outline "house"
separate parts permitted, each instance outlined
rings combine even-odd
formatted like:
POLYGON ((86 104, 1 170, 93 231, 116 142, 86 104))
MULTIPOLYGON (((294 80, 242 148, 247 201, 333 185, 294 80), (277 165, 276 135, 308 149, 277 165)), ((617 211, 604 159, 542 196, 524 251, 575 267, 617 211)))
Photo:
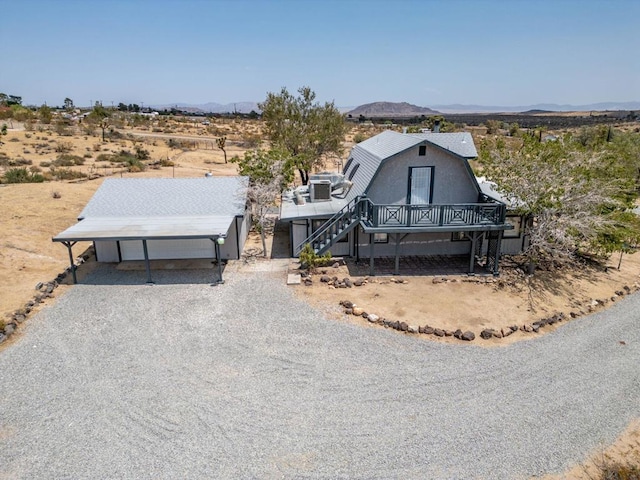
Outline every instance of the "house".
MULTIPOLYGON (((78 223, 55 236, 52 240, 64 244, 68 249, 75 282, 72 248, 77 241, 93 241, 97 262, 120 262, 130 260, 144 260, 147 268, 148 279, 151 283, 149 260, 159 259, 190 259, 203 258, 220 260, 240 258, 250 225, 250 216, 246 210, 248 177, 228 177, 182 178, 137 178, 105 179, 78 217, 78 223)), ((221 261, 218 261, 220 282, 222 278, 221 261)))
POLYGON ((476 273, 477 259, 482 253, 487 257, 484 266, 490 273, 498 274, 504 232, 513 228, 506 218, 506 204, 488 196, 481 190, 468 162, 478 155, 470 133, 427 133, 411 134, 386 131, 354 146, 341 174, 320 174, 311 177, 309 186, 284 193, 281 205, 281 220, 290 225, 291 256, 297 256, 304 244, 309 243, 318 254, 330 251, 333 255, 369 258, 370 272, 374 274, 376 257, 395 257, 396 273, 399 273, 399 256, 465 255, 469 258, 469 274, 476 273))
POLYGON ((502 203, 506 204, 506 212, 505 221, 511 225, 513 229, 504 231, 501 247, 501 253, 511 255, 522 253, 529 245, 530 240, 529 229, 533 222, 533 216, 529 214, 522 214, 518 212, 519 202, 515 199, 509 198, 500 192, 496 184, 483 177, 477 177, 476 179, 482 192, 489 198, 502 203))

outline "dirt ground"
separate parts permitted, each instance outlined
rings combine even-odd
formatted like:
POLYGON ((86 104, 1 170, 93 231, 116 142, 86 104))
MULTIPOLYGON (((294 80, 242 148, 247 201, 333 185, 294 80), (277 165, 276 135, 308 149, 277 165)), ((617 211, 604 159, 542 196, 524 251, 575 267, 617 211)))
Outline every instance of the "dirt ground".
MULTIPOLYGON (((10 130, 0 150, 11 158, 22 157, 36 166, 56 158, 55 145, 59 142, 71 142, 71 154, 87 155, 86 164, 72 168, 88 173, 101 175, 91 180, 5 185, 0 185, 0 261, 0 314, 4 319, 34 296, 36 283, 50 281, 69 264, 67 249, 51 241, 52 237, 75 223, 77 216, 106 176, 143 177, 198 177, 208 172, 218 175, 237 175, 237 166, 224 163, 223 152, 204 141, 199 148, 169 148, 165 138, 157 135, 136 140, 121 139, 104 143, 97 137, 79 135, 61 138, 55 134, 10 130), (96 163, 95 158, 99 152, 116 152, 123 148, 132 150, 135 144, 141 144, 150 151, 151 160, 170 159, 176 165, 134 173, 125 172, 118 166, 96 163), (35 143, 52 145, 36 149, 35 143)), ((365 328, 384 328, 372 325, 362 318, 343 314, 339 301, 348 300, 379 316, 418 325, 428 324, 437 328, 471 330, 478 335, 482 329, 528 324, 557 313, 585 314, 610 305, 616 291, 635 290, 640 280, 640 253, 623 256, 621 270, 617 270, 618 256, 611 258, 608 269, 588 267, 574 271, 538 272, 532 278, 505 264, 499 279, 466 276, 428 277, 415 276, 369 277, 363 286, 346 289, 331 288, 318 280, 323 269, 330 276, 355 278, 353 265, 322 269, 315 277, 313 286, 293 286, 297 295, 341 321, 353 322, 365 328)), ((614 458, 640 452, 640 424, 637 420, 606 453, 614 458)), ((504 339, 474 340, 477 345, 496 347, 517 341, 535 338, 556 327, 545 327, 539 334, 518 332, 504 339)), ((212 135, 211 128, 205 130, 198 124, 188 124, 176 129, 177 134, 191 137, 212 135)), ((233 135, 231 129, 241 127, 230 124, 218 127, 233 140, 257 133, 255 125, 233 135)), ((230 141, 227 147, 228 158, 242 154, 245 149, 239 142, 230 141)), ((252 254, 261 248, 258 235, 252 235, 246 246, 252 254)), ((548 480, 558 478, 591 478, 579 475, 583 466, 560 477, 544 477, 548 480)), ((438 339, 432 335, 419 335, 416 340, 454 342, 450 338, 438 339)), ((89 244, 74 246, 74 255, 79 256, 89 244)), ((592 463, 601 458, 603 452, 595 452, 592 463)), ((54 292, 60 296, 67 287, 63 286, 54 292)))

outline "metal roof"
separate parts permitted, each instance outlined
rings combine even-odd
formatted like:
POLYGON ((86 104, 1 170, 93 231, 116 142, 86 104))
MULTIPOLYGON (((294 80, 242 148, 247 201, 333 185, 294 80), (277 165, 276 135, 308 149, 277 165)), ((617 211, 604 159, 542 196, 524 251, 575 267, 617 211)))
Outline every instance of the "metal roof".
POLYGON ((243 215, 246 203, 246 192, 248 185, 248 177, 229 177, 176 178, 142 178, 106 179, 79 215, 79 219, 95 217, 120 217, 133 216, 138 217, 218 215, 229 216, 243 215))
POLYGON ((80 214, 78 223, 54 237, 53 241, 61 242, 107 240, 160 239, 213 238, 226 235, 235 217, 244 215, 248 182, 248 177, 210 177, 183 179, 106 179, 80 214))
POLYGON ((85 219, 72 226, 54 237, 53 241, 61 242, 70 241, 121 240, 206 238, 214 238, 226 235, 235 218, 234 216, 193 216, 171 217, 140 217, 126 216, 124 217, 94 217, 85 219))

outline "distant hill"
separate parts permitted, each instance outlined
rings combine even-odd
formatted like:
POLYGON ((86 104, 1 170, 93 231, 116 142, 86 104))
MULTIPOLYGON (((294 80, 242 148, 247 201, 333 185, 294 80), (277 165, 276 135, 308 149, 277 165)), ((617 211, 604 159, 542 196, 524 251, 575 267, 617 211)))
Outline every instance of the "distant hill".
POLYGON ((241 102, 225 104, 221 104, 213 102, 202 104, 172 103, 171 104, 155 105, 150 107, 159 110, 169 110, 173 108, 195 113, 234 113, 234 112, 246 114, 250 113, 251 111, 260 112, 260 111, 256 102, 241 102))
POLYGON ((423 115, 432 115, 440 113, 427 107, 422 107, 404 102, 397 103, 391 102, 375 102, 359 106, 347 113, 353 117, 357 117, 361 115, 369 118, 374 117, 411 117, 423 115))

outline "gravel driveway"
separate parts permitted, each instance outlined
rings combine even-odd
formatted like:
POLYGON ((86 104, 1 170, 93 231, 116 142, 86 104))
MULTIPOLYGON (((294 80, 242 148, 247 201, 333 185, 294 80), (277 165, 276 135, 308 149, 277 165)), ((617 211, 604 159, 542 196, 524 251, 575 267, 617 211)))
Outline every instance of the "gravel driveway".
POLYGON ((640 411, 640 295, 629 296, 606 311, 563 326, 554 333, 503 348, 485 349, 469 344, 455 346, 433 343, 393 331, 332 321, 293 297, 280 274, 269 272, 227 274, 227 284, 213 288, 205 282, 211 272, 154 272, 155 286, 144 285, 145 272, 118 272, 102 266, 85 284, 74 287, 56 303, 25 323, 19 338, 0 353, 0 478, 215 478, 510 479, 561 471, 599 446, 611 442, 640 411))

